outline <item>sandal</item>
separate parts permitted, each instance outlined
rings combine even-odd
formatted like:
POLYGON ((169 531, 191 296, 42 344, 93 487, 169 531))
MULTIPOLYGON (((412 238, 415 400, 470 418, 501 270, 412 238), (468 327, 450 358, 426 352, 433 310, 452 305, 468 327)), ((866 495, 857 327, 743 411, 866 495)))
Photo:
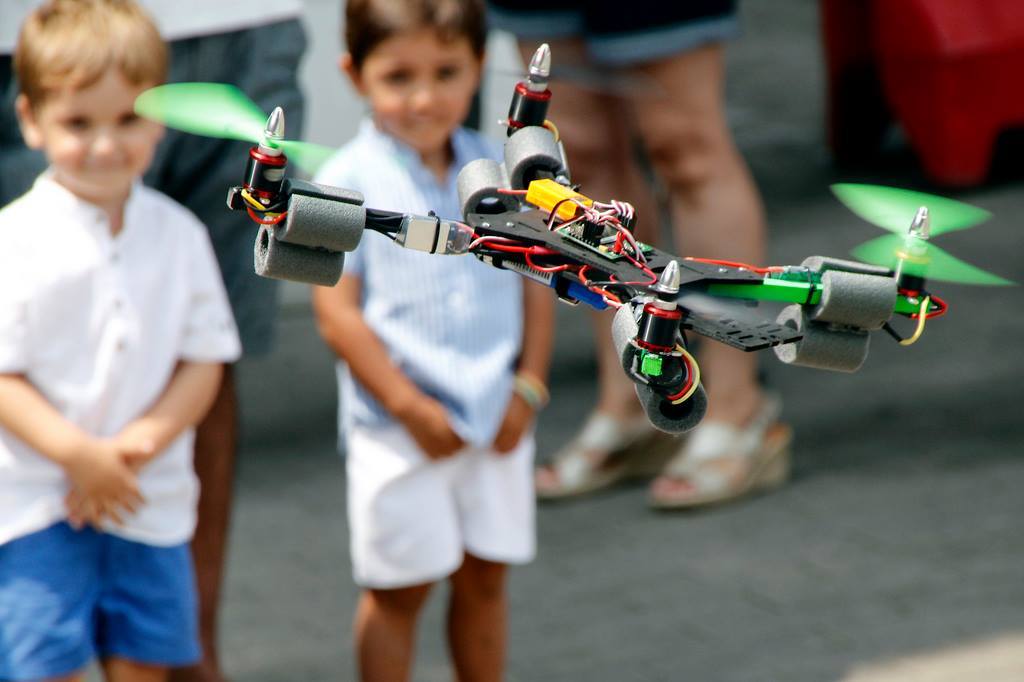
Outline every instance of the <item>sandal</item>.
POLYGON ((661 443, 668 437, 653 427, 643 415, 624 422, 602 413, 593 413, 576 436, 553 456, 549 464, 539 467, 535 473, 536 497, 541 500, 563 499, 588 494, 611 486, 628 476, 656 472, 671 451, 661 443))
POLYGON ((747 425, 741 427, 719 422, 703 422, 689 433, 685 446, 669 461, 662 474, 650 486, 649 504, 656 509, 682 509, 726 502, 754 492, 772 489, 782 485, 790 474, 792 432, 789 426, 778 421, 781 405, 777 397, 766 395, 760 409, 747 425), (731 460, 741 465, 731 472, 722 468, 721 464, 731 460))

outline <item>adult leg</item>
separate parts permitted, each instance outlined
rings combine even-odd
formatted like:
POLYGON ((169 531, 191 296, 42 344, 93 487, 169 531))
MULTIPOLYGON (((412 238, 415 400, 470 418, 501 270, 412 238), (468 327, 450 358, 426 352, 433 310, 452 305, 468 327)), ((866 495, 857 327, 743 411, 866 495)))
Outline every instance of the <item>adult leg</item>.
MULTIPOLYGON (((658 230, 658 214, 656 202, 635 161, 632 146, 634 140, 624 101, 613 89, 602 91, 598 83, 579 84, 569 78, 555 80, 551 86, 553 92, 548 117, 556 123, 568 157, 573 182, 581 185, 581 192, 596 200, 606 201, 613 198, 631 202, 638 211, 638 236, 645 241, 655 241, 658 230)), ((595 411, 626 419, 639 411, 631 383, 625 376, 612 346, 610 331, 612 314, 607 311, 592 315, 599 366, 599 396, 595 411)), ((592 65, 581 40, 568 39, 550 42, 557 76, 560 64, 585 74, 603 68, 592 65)), ((524 43, 519 47, 527 63, 537 44, 524 43)))
MULTIPOLYGON (((276 282, 254 275, 251 256, 256 227, 242 215, 224 208, 226 188, 239 183, 248 144, 212 139, 169 132, 145 181, 192 209, 208 228, 247 356, 264 354, 270 350, 278 291, 276 282)), ((227 371, 210 413, 197 429, 195 452, 196 470, 202 486, 198 525, 193 545, 200 603, 200 634, 205 658, 199 665, 171 672, 174 682, 222 682, 217 645, 217 618, 232 498, 234 466, 238 436, 238 402, 231 373, 227 371)), ((265 112, 280 104, 287 110, 288 138, 301 137, 303 102, 297 81, 298 63, 307 41, 300 23, 294 20, 231 33, 172 42, 172 80, 233 82, 246 92, 265 112)))
POLYGON ((232 368, 229 364, 225 369, 219 391, 210 411, 196 429, 194 464, 197 475, 202 484, 198 508, 199 523, 191 544, 199 602, 199 632, 204 658, 197 666, 173 670, 171 680, 222 680, 217 645, 217 620, 229 529, 238 433, 237 398, 232 368))
MULTIPOLYGON (((619 93, 604 91, 571 80, 559 79, 552 83, 553 96, 548 116, 558 127, 569 159, 573 182, 581 184, 581 192, 592 198, 605 201, 614 198, 632 203, 638 211, 638 236, 645 241, 655 241, 658 229, 658 213, 655 200, 634 159, 629 122, 624 102, 619 93)), ((605 311, 591 315, 598 368, 598 400, 593 412, 619 424, 608 431, 622 431, 641 414, 632 384, 622 371, 620 360, 613 347, 611 335, 611 312, 605 311)), ((586 72, 598 67, 592 67, 581 40, 567 39, 550 42, 556 66, 560 65, 586 72)), ((555 458, 567 456, 570 451, 582 452, 592 468, 600 467, 616 444, 573 443, 555 458)), ((560 480, 557 467, 547 466, 537 470, 538 495, 565 490, 566 481, 560 480)), ((537 44, 524 42, 519 45, 524 60, 528 61, 537 44)))
MULTIPOLYGON (((724 51, 720 45, 711 45, 636 68, 661 87, 665 95, 634 101, 636 121, 655 167, 669 189, 679 250, 688 255, 726 259, 760 264, 764 257, 766 231, 763 207, 748 170, 736 149, 727 126, 724 103, 724 51)), ((764 399, 757 380, 756 356, 711 342, 701 351, 701 362, 707 382, 709 401, 707 421, 743 426, 758 412, 764 399)), ((727 478, 740 477, 749 463, 745 457, 724 456, 709 464, 727 478)), ((655 481, 652 494, 685 492, 692 483, 684 479, 662 477, 655 481)))
POLYGON ((373 589, 364 590, 359 601, 355 618, 355 640, 360 679, 369 682, 399 682, 409 679, 414 656, 415 634, 417 619, 433 584, 425 584, 405 588, 381 590, 373 589))
MULTIPOLYGON (((727 126, 724 107, 724 51, 720 45, 712 45, 637 68, 666 91, 663 97, 642 98, 635 103, 635 118, 655 167, 669 190, 679 249, 687 255, 726 259, 759 264, 764 257, 766 228, 762 204, 746 166, 735 147, 727 126)), ((710 344, 701 357, 709 380, 708 418, 740 423, 750 416, 759 401, 755 356, 717 344, 710 344)))
POLYGON ((107 682, 163 682, 168 679, 168 668, 143 664, 122 658, 110 658, 104 660, 102 665, 104 673, 104 677, 107 682))
POLYGON ((482 682, 502 679, 506 654, 507 626, 506 565, 482 559, 467 553, 461 566, 450 578, 451 592, 448 615, 448 640, 458 682, 482 682))

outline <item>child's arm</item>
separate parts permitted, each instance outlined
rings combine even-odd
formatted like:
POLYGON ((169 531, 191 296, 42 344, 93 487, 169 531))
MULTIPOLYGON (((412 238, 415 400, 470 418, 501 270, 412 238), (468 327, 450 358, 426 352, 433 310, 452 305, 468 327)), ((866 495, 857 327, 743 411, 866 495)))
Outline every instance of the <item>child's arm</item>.
POLYGON ((199 423, 209 410, 216 396, 223 374, 223 365, 219 363, 180 361, 162 393, 146 413, 127 424, 114 439, 128 450, 139 454, 130 459, 129 463, 136 468, 143 466, 165 449, 186 429, 199 423))
POLYGON ((536 410, 540 407, 540 400, 546 400, 546 385, 553 339, 554 317, 554 298, 548 288, 524 279, 523 286, 523 334, 522 347, 517 370, 518 380, 533 388, 533 404, 526 399, 520 390, 514 391, 493 445, 498 452, 509 452, 516 446, 535 415, 536 410))
POLYGON ((320 334, 331 349, 347 363, 353 375, 408 431, 428 456, 438 458, 453 454, 463 446, 463 441, 452 429, 445 408, 438 401, 423 393, 390 359, 385 347, 366 323, 359 306, 361 283, 357 277, 344 275, 334 288, 313 287, 312 298, 320 334))
POLYGON ((72 484, 90 502, 82 507, 79 515, 71 519, 76 525, 83 522, 97 523, 107 516, 120 524, 122 511, 132 512, 143 500, 134 474, 127 464, 121 447, 112 440, 97 438, 87 433, 65 418, 22 374, 0 374, 0 424, 38 453, 62 467, 72 484))
MULTIPOLYGON (((125 464, 133 471, 139 470, 166 449, 185 429, 198 423, 205 415, 211 406, 220 383, 223 371, 221 364, 180 361, 162 394, 147 412, 126 425, 112 440, 125 464)), ((70 520, 74 523, 91 522, 89 509, 93 502, 88 492, 80 488, 74 488, 69 494, 66 501, 70 520)))

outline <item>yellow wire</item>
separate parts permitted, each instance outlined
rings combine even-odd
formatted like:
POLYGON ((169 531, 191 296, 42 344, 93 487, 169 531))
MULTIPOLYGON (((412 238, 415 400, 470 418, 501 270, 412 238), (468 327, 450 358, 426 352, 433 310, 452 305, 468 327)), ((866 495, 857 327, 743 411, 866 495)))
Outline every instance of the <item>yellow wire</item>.
POLYGON ((243 198, 251 205, 258 210, 262 212, 266 212, 266 207, 253 197, 251 195, 248 191, 243 189, 240 193, 243 198))
POLYGON ((552 120, 545 119, 543 126, 548 129, 553 133, 554 137, 554 141, 557 143, 560 139, 560 135, 557 127, 552 120))
POLYGON ((926 314, 930 304, 930 297, 926 296, 923 300, 918 315, 918 322, 917 327, 914 333, 911 337, 898 341, 901 346, 909 346, 917 342, 923 334, 927 318, 926 314))
POLYGON ((693 369, 694 375, 692 385, 685 395, 671 402, 675 405, 681 404, 692 397, 698 388, 700 383, 700 369, 694 357, 680 345, 677 344, 676 349, 679 352, 687 359, 693 369))

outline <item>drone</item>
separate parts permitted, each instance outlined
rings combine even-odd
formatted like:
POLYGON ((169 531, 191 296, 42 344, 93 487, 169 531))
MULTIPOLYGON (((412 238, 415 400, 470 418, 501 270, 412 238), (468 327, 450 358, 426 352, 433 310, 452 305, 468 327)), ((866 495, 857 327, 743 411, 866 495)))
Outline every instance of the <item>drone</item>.
POLYGON ((232 210, 245 211, 259 226, 254 252, 254 271, 263 276, 332 287, 342 275, 345 253, 355 249, 367 229, 388 236, 397 246, 440 255, 472 255, 488 265, 512 271, 552 289, 563 302, 616 309, 611 332, 621 361, 652 424, 666 432, 681 433, 696 427, 706 411, 707 399, 687 335, 698 335, 744 351, 772 350, 786 364, 845 372, 856 372, 866 360, 872 332, 884 331, 901 345, 912 345, 922 336, 927 321, 944 315, 948 303, 927 289, 931 280, 980 285, 1010 285, 1009 281, 960 260, 929 242, 937 235, 974 226, 990 217, 988 211, 956 201, 905 189, 849 183, 831 186, 835 196, 858 216, 890 232, 851 250, 857 261, 814 255, 798 265, 761 267, 723 260, 676 256, 638 240, 632 233, 638 216, 628 201, 591 199, 574 184, 557 127, 547 118, 551 53, 543 44, 532 57, 526 77, 516 84, 507 120, 503 163, 483 158, 467 164, 457 176, 462 221, 368 208, 358 192, 287 177, 288 158, 312 172, 335 150, 284 138, 284 112, 278 107, 268 117, 235 86, 217 83, 181 83, 158 86, 137 98, 137 113, 188 133, 252 142, 242 183, 229 189, 227 203, 232 210), (762 301, 786 304, 774 319, 762 319, 751 311, 762 301), (910 320, 910 333, 896 331, 895 317, 910 320))

